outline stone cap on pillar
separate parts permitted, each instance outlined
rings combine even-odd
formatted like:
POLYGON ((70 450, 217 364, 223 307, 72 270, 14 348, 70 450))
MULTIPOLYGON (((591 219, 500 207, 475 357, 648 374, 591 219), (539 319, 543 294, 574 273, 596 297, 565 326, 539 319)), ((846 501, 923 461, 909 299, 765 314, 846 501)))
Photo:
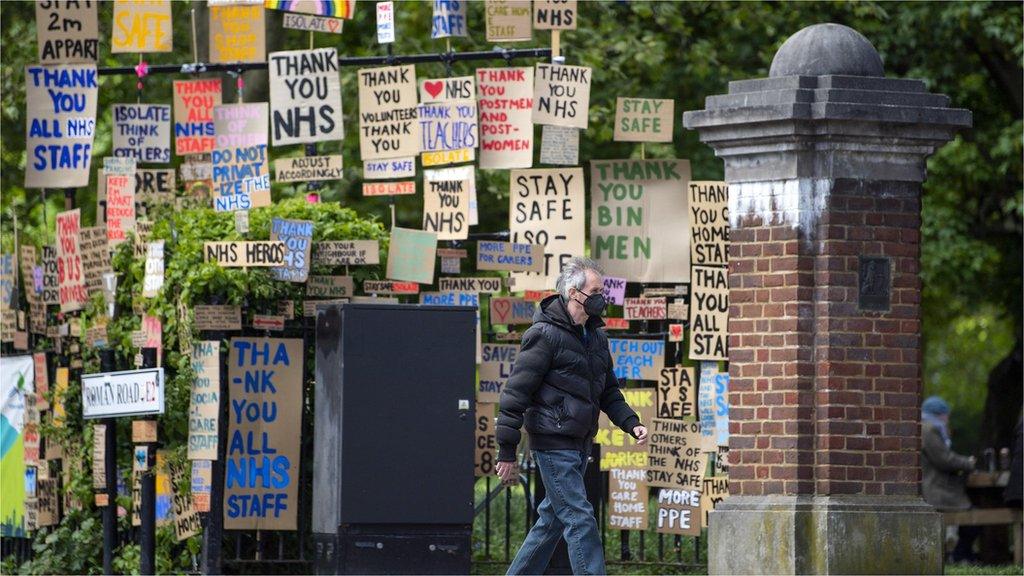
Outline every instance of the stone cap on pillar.
POLYGON ((806 178, 888 180, 922 182, 925 177, 925 159, 954 136, 956 130, 972 126, 971 111, 949 107, 948 96, 928 93, 924 81, 886 78, 880 55, 863 35, 848 27, 832 23, 809 26, 794 34, 780 47, 773 60, 768 78, 729 82, 729 94, 706 97, 705 110, 684 112, 683 125, 699 132, 701 140, 711 146, 725 162, 726 180, 731 183, 806 178))

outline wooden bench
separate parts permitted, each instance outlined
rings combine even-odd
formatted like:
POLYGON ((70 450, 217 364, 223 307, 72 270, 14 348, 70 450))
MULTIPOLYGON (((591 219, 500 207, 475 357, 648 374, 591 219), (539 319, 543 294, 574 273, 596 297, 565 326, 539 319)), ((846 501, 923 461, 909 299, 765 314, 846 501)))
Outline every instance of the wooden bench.
POLYGON ((959 525, 981 526, 994 525, 1011 525, 1013 530, 1013 554, 1015 564, 1021 564, 1024 544, 1024 527, 1022 523, 1024 519, 1024 513, 1021 509, 1007 508, 983 508, 962 511, 946 512, 942 513, 944 526, 959 525))

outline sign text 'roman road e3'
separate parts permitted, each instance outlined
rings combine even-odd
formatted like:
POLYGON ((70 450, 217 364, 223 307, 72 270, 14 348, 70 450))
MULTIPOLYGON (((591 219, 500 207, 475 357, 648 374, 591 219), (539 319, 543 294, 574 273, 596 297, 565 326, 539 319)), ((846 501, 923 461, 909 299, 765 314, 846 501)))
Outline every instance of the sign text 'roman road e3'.
POLYGON ((163 367, 139 370, 92 374, 86 374, 81 376, 83 418, 87 419, 104 417, 160 414, 164 413, 164 378, 163 367))

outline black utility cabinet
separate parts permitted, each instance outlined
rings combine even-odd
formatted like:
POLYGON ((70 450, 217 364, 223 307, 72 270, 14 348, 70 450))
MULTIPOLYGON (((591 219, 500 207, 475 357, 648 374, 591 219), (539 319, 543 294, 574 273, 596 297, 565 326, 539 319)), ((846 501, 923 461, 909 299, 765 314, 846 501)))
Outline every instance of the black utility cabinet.
POLYGON ((474 509, 474 449, 476 308, 409 305, 334 304, 318 306, 317 319, 313 516, 317 573, 468 573, 470 569, 470 541, 474 509))

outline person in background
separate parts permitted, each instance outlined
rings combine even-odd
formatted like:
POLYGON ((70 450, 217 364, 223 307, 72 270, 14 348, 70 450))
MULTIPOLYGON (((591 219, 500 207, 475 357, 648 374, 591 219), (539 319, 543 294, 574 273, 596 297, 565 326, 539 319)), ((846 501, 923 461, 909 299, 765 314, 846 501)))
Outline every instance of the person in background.
MULTIPOLYGON (((974 470, 976 459, 972 456, 965 456, 955 453, 951 448, 951 439, 949 429, 950 406, 939 396, 931 396, 922 403, 922 493, 924 500, 941 512, 967 510, 973 506, 965 491, 966 474, 974 470)), ((979 532, 976 526, 961 526, 957 543, 952 553, 952 562, 970 561, 976 558, 972 549, 979 532)), ((955 528, 951 526, 946 530, 955 528)))

